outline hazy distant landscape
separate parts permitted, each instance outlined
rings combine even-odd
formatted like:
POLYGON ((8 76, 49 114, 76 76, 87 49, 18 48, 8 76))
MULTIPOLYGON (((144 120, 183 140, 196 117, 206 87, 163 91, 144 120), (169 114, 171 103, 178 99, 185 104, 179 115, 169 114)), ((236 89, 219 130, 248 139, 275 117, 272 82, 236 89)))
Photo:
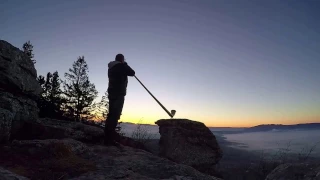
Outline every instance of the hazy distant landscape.
MULTIPOLYGON (((210 128, 214 135, 216 135, 219 142, 219 144, 227 145, 229 147, 255 152, 274 153, 278 152, 279 150, 283 150, 287 149, 288 153, 305 153, 313 147, 313 150, 310 156, 315 157, 320 157, 320 132, 319 123, 313 123, 314 126, 302 125, 294 125, 290 126, 278 125, 265 125, 257 126, 250 128, 210 128), (229 143, 222 142, 220 141, 226 141, 229 143), (297 128, 299 127, 307 127, 305 128, 297 128), (277 127, 278 129, 274 128, 277 127)), ((154 139, 160 139, 159 127, 155 125, 144 125, 154 139)), ((136 124, 128 123, 124 123, 120 126, 123 128, 123 132, 128 136, 132 133, 137 126, 136 124)))
POLYGON ((307 151, 314 146, 314 150, 310 156, 315 156, 320 157, 320 130, 291 130, 289 131, 279 131, 257 132, 248 133, 232 134, 228 134, 224 135, 227 141, 243 144, 244 146, 232 145, 232 147, 238 148, 255 151, 264 151, 270 153, 274 153, 281 149, 288 149, 292 153, 303 153, 307 151))
MULTIPOLYGON (((278 164, 300 162, 319 162, 320 156, 320 133, 319 129, 305 125, 294 125, 290 126, 276 125, 261 125, 250 128, 241 128, 213 127, 209 128, 215 136, 219 145, 223 152, 223 156, 216 168, 222 174, 226 180, 249 179, 264 179, 266 175, 272 171, 278 164), (309 128, 296 128, 301 126, 307 127, 309 128)), ((160 133, 159 132, 159 127, 155 125, 143 125, 143 129, 148 131, 151 135, 152 139, 147 144, 148 148, 154 153, 158 153, 160 133)), ((125 135, 130 137, 137 127, 137 124, 127 123, 122 123, 121 126, 125 135)), ((318 124, 313 124, 317 126, 318 128, 318 124)))

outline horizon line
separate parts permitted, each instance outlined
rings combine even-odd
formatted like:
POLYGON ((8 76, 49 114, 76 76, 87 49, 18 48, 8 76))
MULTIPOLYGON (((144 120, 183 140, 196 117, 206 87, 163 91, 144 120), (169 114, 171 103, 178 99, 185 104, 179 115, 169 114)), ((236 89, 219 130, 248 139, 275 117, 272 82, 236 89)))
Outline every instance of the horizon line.
MULTIPOLYGON (((267 124, 260 124, 246 127, 240 126, 215 126, 217 127, 213 126, 208 126, 203 123, 206 127, 211 128, 249 128, 262 125, 290 125, 288 126, 292 125, 307 124, 320 124, 320 122, 307 122, 305 123, 288 124, 271 124, 273 123, 267 124)), ((156 124, 141 123, 141 125, 147 125, 156 126, 156 124)), ((140 123, 128 122, 122 122, 120 123, 135 124, 135 125, 138 124, 140 123)), ((168 120, 170 120, 169 118, 168 120)), ((187 120, 189 120, 188 118, 187 120)), ((198 122, 200 122, 199 120, 198 122)))

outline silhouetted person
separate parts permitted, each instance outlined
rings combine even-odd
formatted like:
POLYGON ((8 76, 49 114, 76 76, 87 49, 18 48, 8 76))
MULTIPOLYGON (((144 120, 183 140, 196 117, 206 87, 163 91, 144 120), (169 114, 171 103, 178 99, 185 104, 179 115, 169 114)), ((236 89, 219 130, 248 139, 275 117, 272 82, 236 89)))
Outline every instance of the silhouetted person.
POLYGON ((108 76, 109 80, 108 91, 109 106, 109 110, 106 121, 105 128, 105 145, 117 145, 117 142, 115 140, 116 134, 115 129, 117 125, 121 115, 124 103, 127 88, 128 80, 128 76, 135 76, 135 72, 125 61, 125 57, 121 54, 116 54, 115 61, 111 61, 108 65, 108 76))

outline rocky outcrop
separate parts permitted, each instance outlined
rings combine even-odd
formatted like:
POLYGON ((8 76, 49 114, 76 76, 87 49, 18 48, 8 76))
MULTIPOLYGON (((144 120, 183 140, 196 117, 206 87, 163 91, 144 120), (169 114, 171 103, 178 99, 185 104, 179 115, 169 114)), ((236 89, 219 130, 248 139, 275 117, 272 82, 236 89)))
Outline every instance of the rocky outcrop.
POLYGON ((200 171, 208 174, 215 175, 214 165, 217 164, 222 157, 222 151, 219 146, 214 135, 212 133, 203 123, 189 120, 185 119, 169 119, 167 120, 160 120, 155 123, 159 126, 159 131, 161 135, 160 142, 160 155, 179 163, 191 166, 200 171))
MULTIPOLYGON (((20 130, 19 136, 17 138, 21 140, 30 140, 37 139, 41 140, 50 139, 61 139, 68 138, 80 141, 86 143, 95 144, 99 144, 103 143, 104 137, 104 131, 102 127, 88 125, 78 122, 66 121, 54 119, 46 118, 42 118, 37 121, 25 123, 24 128, 20 130)), ((131 138, 118 135, 117 141, 123 145, 131 147, 145 150, 149 151, 141 142, 136 141, 131 138)))
POLYGON ((94 172, 90 172, 78 177, 74 178, 74 180, 95 179, 148 179, 158 179, 175 180, 182 179, 186 180, 190 179, 195 180, 218 180, 218 178, 203 174, 196 170, 188 166, 178 164, 166 159, 158 157, 152 154, 145 151, 123 146, 122 148, 112 147, 95 146, 92 150, 96 153, 96 157, 91 160, 97 164, 97 170, 94 172))
POLYGON ((84 144, 78 141, 71 139, 64 139, 60 140, 54 139, 48 139, 46 140, 23 140, 25 141, 14 140, 11 145, 12 151, 13 149, 16 153, 17 152, 29 155, 41 156, 43 158, 57 157, 62 156, 60 157, 67 156, 73 154, 81 154, 87 151, 87 146, 84 144))
POLYGON ((275 169, 267 176, 266 180, 320 180, 320 164, 316 165, 312 164, 282 164, 284 165, 280 165, 275 169))
POLYGON ((189 166, 178 164, 166 159, 158 157, 150 153, 145 151, 124 146, 118 147, 109 147, 98 145, 86 145, 78 141, 70 139, 55 140, 54 138, 47 140, 14 141, 11 146, 6 148, 0 152, 0 162, 3 167, 9 169, 13 172, 25 177, 32 179, 40 179, 46 177, 53 179, 102 179, 143 179, 190 180, 218 180, 218 178, 203 174, 189 166), (12 157, 13 153, 16 156, 12 157))
POLYGON ((21 51, 7 42, 0 39, 0 142, 6 142, 12 137, 16 135, 19 131, 23 125, 23 121, 32 121, 37 119, 39 110, 35 101, 39 95, 41 90, 40 86, 36 80, 37 74, 33 64, 31 60, 21 51))
POLYGON ((11 144, 4 147, 0 147, 0 165, 4 168, 19 175, 32 179, 50 179, 54 180, 59 179, 65 179, 79 175, 96 169, 94 163, 85 159, 84 155, 88 156, 90 153, 89 148, 84 144, 78 141, 71 139, 63 139, 59 140, 55 139, 49 139, 47 140, 26 140, 20 141, 14 140, 11 144))
POLYGON ((37 121, 31 122, 29 123, 25 123, 24 129, 20 131, 18 139, 24 140, 37 139, 43 140, 46 139, 60 139, 69 138, 77 140, 83 142, 93 143, 97 143, 102 142, 104 137, 104 133, 103 129, 94 126, 86 125, 82 123, 78 122, 67 121, 47 118, 42 118, 37 121))

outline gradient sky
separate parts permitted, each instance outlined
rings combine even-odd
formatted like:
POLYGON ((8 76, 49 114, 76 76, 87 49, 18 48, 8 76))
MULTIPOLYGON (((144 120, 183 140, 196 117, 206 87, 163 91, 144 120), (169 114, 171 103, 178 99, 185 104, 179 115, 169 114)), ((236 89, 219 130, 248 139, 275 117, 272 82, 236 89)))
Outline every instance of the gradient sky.
MULTIPOLYGON (((233 127, 250 126, 265 123, 278 123, 289 124, 320 121, 320 0, 270 0, 266 1, 254 0, 144 0, 99 0, 57 1, 39 0, 20 1, 14 0, 1 0, 0 5, 0 38, 20 48, 25 41, 30 40, 34 46, 35 59, 37 60, 36 68, 40 76, 58 70, 61 77, 78 57, 84 55, 89 67, 90 80, 94 83, 101 96, 108 89, 107 64, 112 61, 117 53, 123 53, 126 57, 128 64, 136 71, 136 75, 145 85, 169 110, 173 109, 177 111, 176 118, 186 118, 203 122, 209 126, 229 126, 233 127)), ((121 120, 135 122, 142 118, 145 123, 152 123, 156 120, 169 117, 134 78, 129 78, 128 92, 121 120)))

